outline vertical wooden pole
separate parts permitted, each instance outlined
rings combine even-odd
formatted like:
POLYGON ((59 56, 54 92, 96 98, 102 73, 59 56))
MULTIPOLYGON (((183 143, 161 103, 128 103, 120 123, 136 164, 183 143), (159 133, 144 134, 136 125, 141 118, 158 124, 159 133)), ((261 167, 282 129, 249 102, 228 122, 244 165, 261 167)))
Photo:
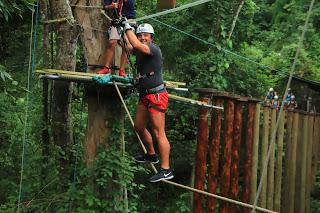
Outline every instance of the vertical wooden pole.
POLYGON ((301 179, 302 161, 303 137, 304 117, 304 112, 300 111, 299 112, 299 125, 298 130, 297 128, 298 134, 297 149, 295 165, 296 169, 295 183, 294 210, 295 212, 299 212, 301 207, 300 199, 301 187, 301 179))
POLYGON ((306 167, 307 165, 306 172, 306 211, 304 212, 309 213, 310 211, 310 196, 312 183, 311 166, 312 168, 311 162, 312 164, 312 155, 313 143, 314 137, 313 139, 314 121, 314 114, 309 114, 308 117, 308 131, 307 158, 307 162, 306 167))
POLYGON ((252 168, 251 187, 251 194, 250 198, 251 202, 249 203, 253 204, 256 196, 257 186, 258 165, 259 157, 259 146, 260 126, 260 113, 261 105, 259 104, 256 105, 256 110, 254 120, 254 133, 253 138, 254 136, 253 143, 253 152, 252 163, 253 161, 252 168))
MULTIPOLYGON (((220 135, 221 127, 222 115, 222 111, 218 109, 214 109, 212 112, 211 125, 211 137, 212 137, 209 143, 209 149, 210 161, 208 179, 208 189, 209 193, 211 193, 215 194, 217 189, 218 183, 219 163, 220 135)), ((207 204, 207 212, 210 213, 215 213, 216 211, 216 199, 212 198, 213 197, 208 197, 207 204)), ((222 99, 220 98, 216 98, 213 103, 217 106, 222 106, 222 99)))
POLYGON ((315 116, 314 127, 313 138, 314 138, 313 142, 312 157, 312 162, 311 175, 312 179, 311 182, 314 183, 315 181, 316 174, 317 170, 317 165, 319 160, 320 154, 320 130, 319 132, 320 126, 320 116, 318 115, 315 116))
MULTIPOLYGON (((250 100, 249 98, 248 107, 248 117, 247 121, 246 138, 245 152, 244 173, 244 181, 242 201, 245 203, 250 203, 251 184, 252 170, 253 147, 254 131, 255 126, 254 125, 256 106, 256 101, 250 100)), ((243 208, 242 211, 243 213, 249 212, 250 209, 246 208, 243 208)))
POLYGON ((284 128, 284 122, 286 111, 283 111, 280 118, 280 121, 277 134, 277 156, 276 161, 277 161, 276 165, 275 184, 275 191, 274 206, 274 210, 278 212, 280 212, 281 203, 281 199, 282 179, 282 173, 283 175, 282 169, 283 171, 282 162, 283 148, 284 128))
POLYGON ((284 182, 288 184, 284 184, 284 188, 282 192, 282 201, 281 212, 290 212, 288 211, 290 203, 289 196, 290 198, 289 191, 289 181, 291 177, 290 176, 290 166, 292 151, 292 137, 293 119, 294 115, 293 112, 289 111, 288 111, 286 119, 286 138, 285 161, 285 165, 284 182))
MULTIPOLYGON (((267 208, 272 210, 273 209, 274 191, 274 172, 275 154, 275 146, 272 146, 271 149, 271 153, 268 165, 268 172, 267 195, 267 208)), ((271 125, 270 138, 271 138, 276 125, 276 117, 277 113, 276 109, 272 109, 271 112, 271 125)), ((268 145, 268 149, 270 146, 270 142, 268 145)))
POLYGON ((306 208, 306 183, 307 177, 306 179, 307 165, 307 161, 308 135, 308 130, 309 126, 308 119, 308 115, 304 114, 306 115, 303 115, 303 137, 301 155, 301 173, 300 192, 299 191, 300 199, 300 209, 298 209, 298 212, 304 213, 306 208))
MULTIPOLYGON (((261 161, 261 166, 260 171, 262 171, 263 166, 266 161, 268 148, 269 138, 269 122, 270 112, 270 108, 266 107, 264 107, 263 112, 263 137, 262 142, 261 161)), ((267 202, 267 178, 264 178, 263 182, 262 183, 262 188, 260 196, 260 206, 264 208, 266 208, 267 202)), ((267 175, 267 171, 266 173, 266 177, 268 177, 267 175)))
MULTIPOLYGON (((226 101, 225 116, 224 137, 224 141, 223 166, 221 178, 221 195, 225 197, 230 197, 229 193, 230 191, 230 178, 231 156, 231 150, 233 138, 233 133, 234 111, 234 102, 235 101, 230 98, 229 97, 226 101)), ((221 213, 227 213, 229 210, 228 206, 229 207, 228 203, 224 202, 222 202, 221 207, 221 213)))
MULTIPOLYGON (((231 176, 230 185, 230 191, 231 199, 238 200, 238 195, 239 189, 238 185, 239 177, 239 163, 240 159, 239 155, 241 142, 242 126, 243 102, 247 100, 241 98, 236 101, 234 115, 234 134, 233 138, 232 151, 231 169, 230 178, 231 176)), ((237 211, 237 206, 234 204, 230 204, 230 207, 229 212, 232 213, 236 213, 237 211)))
MULTIPOLYGON (((197 162, 196 166, 195 175, 196 173, 194 187, 200 190, 204 190, 205 181, 206 169, 206 157, 207 153, 208 137, 208 108, 204 107, 203 107, 199 109, 198 131, 197 141, 196 162, 197 162)), ((203 196, 200 194, 195 192, 194 195, 194 199, 193 212, 196 213, 202 213, 202 202, 203 196)), ((208 103, 209 98, 200 98, 200 102, 201 101, 208 103)))

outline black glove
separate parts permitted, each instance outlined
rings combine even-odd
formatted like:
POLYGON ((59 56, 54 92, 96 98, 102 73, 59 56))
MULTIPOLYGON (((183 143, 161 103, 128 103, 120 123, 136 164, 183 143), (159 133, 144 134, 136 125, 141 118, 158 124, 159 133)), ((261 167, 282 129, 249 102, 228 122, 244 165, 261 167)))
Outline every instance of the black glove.
POLYGON ((120 27, 120 22, 121 24, 120 19, 114 19, 112 20, 111 21, 111 25, 114 27, 120 27))

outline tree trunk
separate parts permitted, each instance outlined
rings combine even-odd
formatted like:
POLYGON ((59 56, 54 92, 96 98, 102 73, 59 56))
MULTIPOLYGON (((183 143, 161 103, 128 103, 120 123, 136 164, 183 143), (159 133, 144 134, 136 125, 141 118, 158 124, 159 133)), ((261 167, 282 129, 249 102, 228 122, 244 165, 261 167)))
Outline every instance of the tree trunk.
MULTIPOLYGON (((43 111, 42 120, 43 124, 42 135, 42 141, 44 145, 44 156, 48 156, 49 135, 48 128, 49 115, 48 106, 48 89, 49 89, 48 85, 48 81, 47 79, 43 79, 43 93, 42 97, 43 111)), ((44 25, 43 34, 43 66, 46 68, 50 67, 49 66, 49 53, 48 49, 49 45, 49 38, 48 40, 49 34, 49 27, 48 25, 44 25)), ((48 19, 48 5, 47 5, 45 0, 41 0, 41 7, 42 19, 44 20, 48 19)))
MULTIPOLYGON (((74 71, 76 63, 76 48, 78 35, 77 30, 70 6, 68 0, 51 0, 52 9, 52 13, 53 19, 64 18, 64 17, 68 18, 68 22, 55 23, 56 39, 57 53, 56 60, 54 64, 54 68, 63 70, 67 70, 74 71)), ((52 118, 52 127, 53 137, 54 143, 61 147, 65 147, 69 145, 73 144, 73 129, 71 123, 71 109, 72 87, 72 83, 67 82, 55 81, 53 85, 53 95, 52 118)))
MULTIPOLYGON (((87 166, 90 167, 94 160, 98 144, 105 144, 108 137, 111 133, 111 126, 112 124, 111 119, 116 119, 116 117, 122 113, 118 96, 113 90, 113 88, 106 88, 100 93, 96 91, 96 86, 90 88, 87 87, 88 118, 87 128, 84 141, 85 154, 87 166), (101 93, 111 91, 111 95, 102 97, 101 93), (115 109, 115 105, 119 107, 115 109)), ((84 52, 86 60, 88 64, 104 64, 105 52, 107 41, 107 35, 108 25, 105 18, 98 9, 87 9, 75 7, 74 12, 75 16, 82 29, 82 34, 81 39, 84 46, 84 52)), ((101 0, 92 0, 89 5, 101 5, 101 0)), ((76 5, 88 5, 86 0, 78 0, 76 5)))

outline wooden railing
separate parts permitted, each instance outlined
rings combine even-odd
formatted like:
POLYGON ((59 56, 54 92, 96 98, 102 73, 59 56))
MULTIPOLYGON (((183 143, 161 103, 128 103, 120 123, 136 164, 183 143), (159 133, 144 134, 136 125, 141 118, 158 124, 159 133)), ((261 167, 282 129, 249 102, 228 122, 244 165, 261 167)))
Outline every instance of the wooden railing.
MULTIPOLYGON (((199 115, 195 177, 194 187, 198 189, 248 203, 253 204, 256 197, 256 192, 260 181, 262 169, 266 161, 272 132, 275 128, 279 114, 277 110, 263 105, 256 99, 231 95, 225 92, 221 92, 210 89, 199 89, 201 100, 219 106, 224 106, 224 111, 214 108, 210 114, 208 108, 199 108, 199 115)), ((279 212, 298 213, 310 212, 310 194, 315 178, 320 149, 320 115, 299 111, 285 110, 282 114, 276 136, 276 140, 269 159, 267 173, 263 180, 261 193, 259 199, 258 206, 279 212)), ((204 197, 198 193, 194 193, 193 204, 193 212, 223 212, 227 213, 240 212, 247 212, 251 210, 211 198, 204 197)))

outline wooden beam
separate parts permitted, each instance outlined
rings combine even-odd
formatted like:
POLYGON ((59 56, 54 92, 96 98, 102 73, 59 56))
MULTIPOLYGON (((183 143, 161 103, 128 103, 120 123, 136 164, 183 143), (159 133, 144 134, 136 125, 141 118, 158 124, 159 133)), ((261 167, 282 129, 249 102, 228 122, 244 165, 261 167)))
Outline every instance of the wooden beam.
MULTIPOLYGON (((197 142, 196 159, 195 179, 194 188, 198 189, 203 191, 205 186, 206 172, 206 158, 207 154, 208 136, 208 108, 207 108, 201 107, 203 108, 199 108, 198 130, 197 142)), ((193 212, 196 213, 202 213, 202 201, 204 197, 204 196, 200 194, 195 192, 194 195, 194 199, 193 212)), ((201 98, 200 101, 202 102, 206 102, 208 103, 209 98, 201 98)))
POLYGON ((286 111, 282 111, 284 112, 281 114, 279 126, 277 134, 277 151, 276 164, 275 183, 275 189, 274 206, 274 210, 278 212, 280 212, 281 202, 282 182, 283 166, 282 162, 283 154, 283 145, 284 133, 284 129, 285 117, 286 111))
MULTIPOLYGON (((262 171, 262 167, 263 168, 266 161, 268 149, 269 139, 269 132, 270 128, 269 126, 270 112, 270 108, 268 107, 264 107, 263 112, 263 130, 262 134, 263 134, 262 142, 261 159, 260 163, 262 164, 260 166, 261 170, 259 171, 262 171)), ((267 179, 268 175, 266 171, 266 173, 264 179, 262 183, 262 187, 260 197, 260 206, 264 208, 266 208, 267 204, 267 179)))
MULTIPOLYGON (((271 153, 270 158, 268 164, 268 176, 267 199, 267 208, 271 210, 273 210, 274 191, 274 173, 275 155, 275 144, 274 142, 274 146, 271 147, 271 153)), ((275 109, 271 109, 271 121, 270 138, 271 138, 274 131, 275 131, 276 121, 277 110, 275 109)), ((268 147, 270 147, 270 143, 268 143, 268 147)))
MULTIPOLYGON (((217 192, 218 184, 219 167, 220 145, 222 117, 222 113, 221 110, 215 109, 214 109, 212 113, 211 124, 211 139, 209 142, 209 150, 210 162, 209 166, 208 183, 208 190, 209 192, 214 194, 217 192)), ((209 197, 207 201, 207 213, 216 212, 216 205, 217 207, 216 199, 209 197)), ((219 97, 214 100, 214 104, 218 106, 222 106, 223 100, 219 97)))
MULTIPOLYGON (((221 195, 225 197, 230 197, 230 181, 231 159, 231 152, 233 140, 233 136, 234 108, 234 100, 230 98, 229 98, 227 99, 226 100, 225 117, 224 134, 224 141, 223 145, 224 149, 223 154, 224 157, 223 162, 223 166, 221 176, 221 195)), ((229 212, 229 203, 223 202, 221 204, 221 213, 225 213, 229 212)))
POLYGON ((254 133, 253 146, 253 150, 252 163, 253 161, 252 168, 251 187, 251 197, 250 195, 251 204, 253 204, 256 196, 257 186, 258 167, 259 157, 259 146, 260 126, 260 114, 261 104, 257 104, 256 107, 256 111, 254 119, 254 133))

